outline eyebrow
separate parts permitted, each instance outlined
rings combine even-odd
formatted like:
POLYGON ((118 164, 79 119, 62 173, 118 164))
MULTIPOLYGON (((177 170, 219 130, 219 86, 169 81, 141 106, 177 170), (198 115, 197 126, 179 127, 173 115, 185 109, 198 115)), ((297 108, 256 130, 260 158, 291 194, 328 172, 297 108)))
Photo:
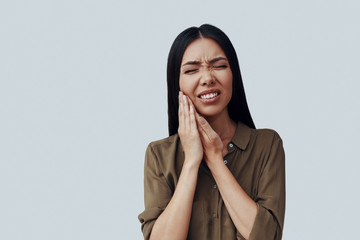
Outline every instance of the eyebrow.
MULTIPOLYGON (((199 61, 189 61, 185 63, 181 66, 192 65, 199 65, 202 63, 199 61)), ((216 62, 222 60, 226 60, 227 62, 227 59, 223 57, 217 57, 209 61, 210 64, 212 64, 216 62)))

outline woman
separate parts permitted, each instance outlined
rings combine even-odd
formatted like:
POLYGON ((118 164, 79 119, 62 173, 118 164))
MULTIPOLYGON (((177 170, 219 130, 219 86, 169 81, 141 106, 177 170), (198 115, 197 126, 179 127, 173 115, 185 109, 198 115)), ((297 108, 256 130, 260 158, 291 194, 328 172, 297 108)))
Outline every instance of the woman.
POLYGON ((206 24, 199 27, 193 27, 185 30, 176 38, 169 53, 167 74, 168 94, 169 137, 149 144, 146 152, 144 184, 145 190, 145 211, 139 215, 144 238, 153 240, 166 239, 194 239, 198 240, 227 239, 281 239, 285 212, 285 158, 281 138, 274 130, 266 129, 256 130, 248 108, 236 53, 228 37, 218 28, 206 24))

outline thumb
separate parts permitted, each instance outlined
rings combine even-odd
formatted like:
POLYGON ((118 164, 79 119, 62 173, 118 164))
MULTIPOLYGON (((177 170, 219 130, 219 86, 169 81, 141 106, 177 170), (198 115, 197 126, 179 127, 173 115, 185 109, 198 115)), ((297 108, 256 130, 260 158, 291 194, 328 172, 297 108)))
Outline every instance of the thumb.
POLYGON ((204 138, 205 136, 209 139, 207 140, 211 140, 213 136, 214 131, 204 117, 200 116, 197 112, 196 117, 196 119, 198 123, 199 129, 199 131, 202 135, 204 138))
POLYGON ((196 119, 199 124, 199 126, 206 126, 204 125, 208 124, 205 118, 201 116, 197 111, 196 113, 196 119))

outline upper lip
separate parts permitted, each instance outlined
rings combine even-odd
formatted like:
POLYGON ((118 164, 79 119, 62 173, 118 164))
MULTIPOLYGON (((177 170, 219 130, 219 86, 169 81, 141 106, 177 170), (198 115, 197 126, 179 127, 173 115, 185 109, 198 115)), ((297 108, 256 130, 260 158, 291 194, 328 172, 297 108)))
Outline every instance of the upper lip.
POLYGON ((216 93, 220 94, 221 91, 218 89, 209 89, 204 91, 203 91, 198 94, 198 97, 200 97, 200 96, 212 93, 216 93))

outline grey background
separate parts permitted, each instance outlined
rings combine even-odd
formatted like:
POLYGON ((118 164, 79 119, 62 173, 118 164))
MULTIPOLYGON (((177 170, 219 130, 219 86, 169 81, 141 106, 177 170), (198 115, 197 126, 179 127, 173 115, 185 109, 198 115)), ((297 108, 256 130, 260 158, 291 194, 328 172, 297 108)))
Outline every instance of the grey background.
POLYGON ((357 1, 310 0, 296 1, 124 1, 104 0, 20 1, 0 1, 0 239, 8 240, 23 239, 141 239, 140 225, 136 217, 143 209, 143 169, 144 153, 148 142, 167 137, 166 72, 167 54, 174 38, 187 27, 210 23, 220 27, 229 36, 237 50, 250 109, 257 128, 274 128, 283 138, 287 161, 287 206, 283 239, 353 239, 358 234, 359 165, 358 149, 360 129, 359 69, 360 43, 359 17, 360 5, 357 1))

